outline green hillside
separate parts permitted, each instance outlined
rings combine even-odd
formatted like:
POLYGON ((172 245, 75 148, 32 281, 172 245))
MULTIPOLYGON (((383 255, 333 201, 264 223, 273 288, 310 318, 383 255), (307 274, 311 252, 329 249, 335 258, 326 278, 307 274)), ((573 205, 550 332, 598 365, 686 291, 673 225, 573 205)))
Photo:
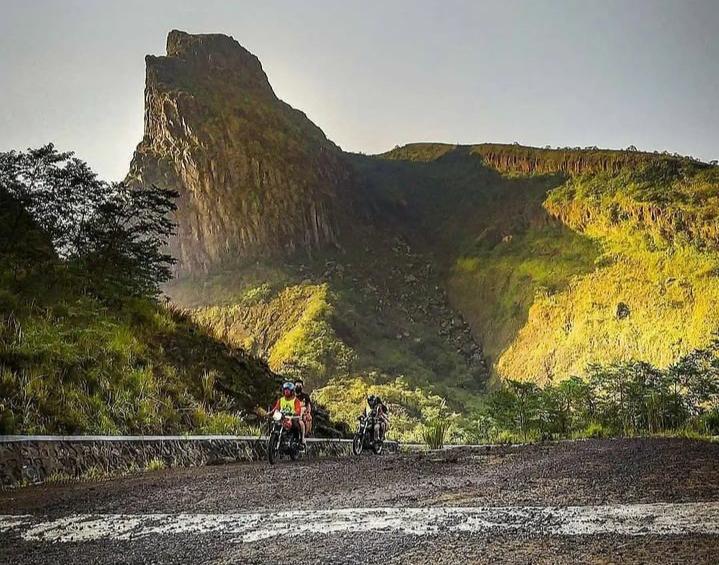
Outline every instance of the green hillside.
POLYGON ((191 309, 193 318, 222 340, 266 358, 274 371, 303 375, 312 389, 350 421, 343 390, 353 398, 374 389, 397 399, 394 411, 409 415, 403 437, 418 437, 417 423, 427 419, 424 408, 434 414, 433 397, 448 399, 448 408, 469 415, 484 402, 485 361, 497 387, 504 378, 544 384, 587 373, 587 367, 639 360, 664 368, 684 354, 707 345, 719 324, 719 282, 715 246, 717 169, 685 158, 625 151, 585 150, 552 150, 500 145, 460 146, 418 143, 378 156, 349 155, 362 200, 372 212, 370 224, 357 223, 339 249, 276 261, 248 263, 205 275, 178 279, 166 289, 172 300, 191 309), (423 409, 411 403, 414 389, 421 395, 423 409))
POLYGON ((384 201, 406 231, 432 249, 443 270, 451 302, 469 321, 497 376, 543 382, 583 373, 589 362, 608 363, 638 358, 664 367, 681 354, 706 345, 719 325, 719 257, 716 252, 719 169, 689 159, 644 153, 594 150, 549 150, 497 145, 464 146, 421 144, 399 148, 378 158, 357 159, 365 171, 374 197, 384 201))
POLYGON ((242 351, 219 342, 180 311, 165 308, 148 299, 132 299, 108 305, 97 299, 74 292, 75 280, 58 281, 50 288, 40 284, 20 289, 4 276, 0 294, 3 315, 0 330, 0 433, 119 434, 244 433, 256 406, 267 406, 276 390, 277 382, 267 365, 242 351))
POLYGON ((217 339, 177 308, 160 304, 157 286, 169 278, 171 259, 160 250, 173 227, 166 217, 175 194, 151 187, 141 190, 100 182, 84 162, 56 151, 51 145, 24 153, 0 153, 0 434, 111 434, 238 433, 246 431, 256 406, 265 407, 276 393, 278 377, 260 360, 217 339))
POLYGON ((362 407, 362 394, 374 389, 390 393, 393 412, 407 414, 406 425, 394 431, 405 439, 418 439, 422 410, 416 403, 436 407, 444 397, 455 410, 465 410, 476 404, 486 382, 486 370, 481 349, 472 338, 469 327, 449 306, 430 261, 399 238, 387 238, 375 233, 372 237, 372 248, 359 245, 345 247, 343 251, 269 264, 247 264, 235 270, 176 280, 164 289, 173 301, 190 309, 194 320, 211 330, 216 338, 243 348, 268 360, 271 369, 283 374, 302 376, 308 386, 340 420, 352 422, 362 407), (351 403, 342 393, 345 388, 353 390, 351 403))

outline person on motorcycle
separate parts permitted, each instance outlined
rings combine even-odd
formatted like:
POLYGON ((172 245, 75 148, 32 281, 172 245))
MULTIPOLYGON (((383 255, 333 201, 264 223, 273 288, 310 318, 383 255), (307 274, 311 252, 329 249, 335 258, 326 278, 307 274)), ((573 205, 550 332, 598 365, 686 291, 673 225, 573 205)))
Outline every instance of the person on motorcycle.
POLYGON ((304 383, 302 379, 295 379, 295 393, 297 397, 302 402, 303 408, 303 421, 305 428, 305 435, 311 435, 312 431, 312 401, 310 395, 303 390, 304 383))
POLYGON ((388 409, 379 396, 369 395, 367 398, 367 402, 368 406, 366 412, 368 417, 374 409, 376 416, 374 424, 375 428, 375 437, 383 441, 389 425, 388 413, 388 409))
POLYGON ((298 434, 300 439, 301 449, 305 450, 305 427, 302 418, 303 408, 301 400, 296 396, 294 383, 290 382, 285 382, 282 386, 282 396, 278 399, 273 407, 271 412, 279 411, 287 417, 292 417, 292 427, 294 432, 298 434))

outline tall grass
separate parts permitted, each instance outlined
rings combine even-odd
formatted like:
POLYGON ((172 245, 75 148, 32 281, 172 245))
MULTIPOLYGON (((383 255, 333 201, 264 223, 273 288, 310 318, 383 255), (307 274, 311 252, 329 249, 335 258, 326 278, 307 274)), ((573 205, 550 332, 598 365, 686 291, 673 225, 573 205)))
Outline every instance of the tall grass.
POLYGON ((430 449, 441 449, 443 448, 448 437, 451 426, 451 423, 449 419, 445 417, 438 417, 427 424, 422 431, 422 438, 425 444, 427 444, 430 449))

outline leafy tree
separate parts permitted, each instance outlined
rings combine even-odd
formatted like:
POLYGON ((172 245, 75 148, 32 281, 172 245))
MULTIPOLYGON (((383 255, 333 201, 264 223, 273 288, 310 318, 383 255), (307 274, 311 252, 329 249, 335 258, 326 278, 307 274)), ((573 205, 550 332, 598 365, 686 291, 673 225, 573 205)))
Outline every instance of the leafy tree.
POLYGON ((157 294, 159 285, 172 277, 171 269, 174 259, 163 250, 167 240, 174 230, 174 225, 169 215, 175 208, 174 200, 176 192, 152 187, 145 189, 132 188, 122 183, 110 185, 107 198, 101 202, 90 219, 85 225, 76 248, 74 257, 80 270, 88 275, 90 279, 115 292, 139 296, 157 294))
POLYGON ((534 383, 508 380, 508 388, 514 396, 515 400, 515 408, 516 422, 526 442, 529 430, 535 425, 538 416, 540 405, 540 393, 541 389, 534 383))
POLYGON ((503 387, 487 395, 483 410, 472 424, 482 437, 495 436, 503 432, 520 433, 526 442, 531 432, 540 431, 542 437, 567 437, 597 426, 614 434, 655 433, 689 427, 709 433, 719 427, 719 334, 708 347, 696 350, 682 357, 664 371, 642 361, 629 361, 603 365, 595 364, 588 366, 586 379, 575 377, 540 388, 532 383, 507 380, 503 387))
POLYGON ((171 277, 170 268, 174 261, 164 250, 167 240, 175 228, 169 216, 175 209, 176 192, 155 187, 134 188, 122 183, 110 184, 100 180, 88 165, 68 152, 60 153, 50 144, 43 147, 22 152, 0 153, 0 218, 0 256, 11 269, 15 278, 40 274, 44 277, 64 271, 74 275, 86 291, 107 297, 152 295, 158 292, 159 285, 171 277))

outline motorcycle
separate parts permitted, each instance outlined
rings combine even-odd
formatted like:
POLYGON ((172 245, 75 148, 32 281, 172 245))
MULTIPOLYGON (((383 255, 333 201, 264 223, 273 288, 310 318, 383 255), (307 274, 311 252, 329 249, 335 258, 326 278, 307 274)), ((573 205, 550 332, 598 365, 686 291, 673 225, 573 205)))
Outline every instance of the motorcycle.
POLYGON ((376 410, 372 410, 369 415, 363 414, 358 417, 359 422, 358 427, 353 439, 352 449, 355 455, 360 455, 365 448, 371 448, 374 453, 379 455, 382 451, 383 447, 383 438, 375 438, 375 423, 377 420, 377 414, 376 410))
POLYGON ((292 422, 299 418, 296 416, 287 416, 277 410, 271 415, 270 430, 267 446, 268 461, 272 465, 283 455, 288 455, 293 462, 299 457, 301 446, 299 435, 292 428, 292 422))

